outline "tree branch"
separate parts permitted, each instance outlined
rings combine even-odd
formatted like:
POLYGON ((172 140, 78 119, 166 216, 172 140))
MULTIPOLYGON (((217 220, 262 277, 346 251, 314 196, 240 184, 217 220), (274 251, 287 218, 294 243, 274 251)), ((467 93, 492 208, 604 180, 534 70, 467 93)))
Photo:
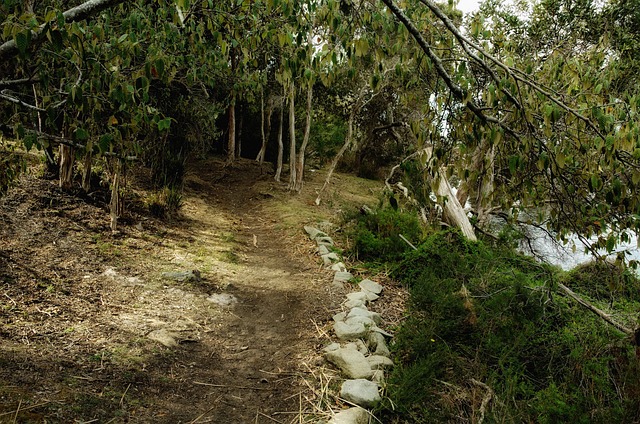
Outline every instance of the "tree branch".
POLYGON ((629 329, 621 324, 614 321, 610 316, 610 315, 599 309, 587 302, 566 286, 564 284, 558 283, 558 287, 562 290, 563 293, 570 297, 595 314, 614 327, 621 332, 627 335, 633 335, 635 334, 634 330, 629 329))
MULTIPOLYGON (((83 20, 101 11, 124 2, 124 0, 89 0, 64 12, 63 15, 66 23, 74 22, 83 20)), ((7 57, 14 56, 19 52, 14 38, 0 45, 0 59, 6 59, 7 57)), ((31 31, 31 45, 36 45, 44 40, 44 30, 50 23, 41 24, 36 30, 31 31)))
POLYGON ((461 87, 456 84, 444 67, 442 59, 434 52, 433 48, 429 45, 420 32, 413 24, 411 20, 393 3, 393 0, 381 0, 390 10, 396 17, 403 24, 432 62, 437 73, 443 80, 455 98, 479 118, 483 122, 496 124, 519 141, 520 139, 519 135, 503 122, 494 116, 486 115, 483 111, 473 100, 467 99, 467 93, 464 92, 461 87))
POLYGON ((6 94, 6 90, 2 90, 0 93, 0 98, 27 108, 38 111, 39 112, 46 112, 46 110, 36 106, 27 103, 21 100, 6 94))

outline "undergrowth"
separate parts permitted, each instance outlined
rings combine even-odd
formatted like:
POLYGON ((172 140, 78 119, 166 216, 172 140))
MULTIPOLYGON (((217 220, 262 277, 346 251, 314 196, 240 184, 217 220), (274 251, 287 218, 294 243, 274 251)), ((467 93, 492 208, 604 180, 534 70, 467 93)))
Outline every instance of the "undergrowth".
MULTIPOLYGON (((397 365, 386 386, 388 397, 378 414, 384 422, 439 423, 444 422, 571 423, 640 422, 640 397, 639 362, 632 344, 600 319, 573 301, 554 292, 556 281, 580 281, 588 286, 587 280, 539 263, 506 247, 493 247, 468 241, 456 231, 450 230, 429 235, 416 250, 404 253, 383 251, 385 259, 403 257, 392 275, 410 289, 410 301, 406 319, 397 331, 392 347, 397 365)), ((362 257, 362 244, 375 245, 365 230, 373 232, 369 225, 384 223, 393 212, 367 217, 354 243, 362 257)), ((639 305, 631 299, 627 299, 633 307, 636 314, 639 305)), ((617 290, 617 296, 625 296, 625 290, 617 290)), ((363 250, 374 256, 374 251, 363 250)))

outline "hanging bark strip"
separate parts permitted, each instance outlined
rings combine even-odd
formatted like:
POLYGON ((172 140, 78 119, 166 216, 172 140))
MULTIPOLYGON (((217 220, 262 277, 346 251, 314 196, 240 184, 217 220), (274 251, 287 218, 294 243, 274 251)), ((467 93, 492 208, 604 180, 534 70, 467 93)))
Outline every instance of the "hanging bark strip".
POLYGON ((61 144, 59 148, 60 161, 59 166, 59 186, 62 188, 67 189, 71 188, 72 183, 73 179, 73 167, 75 159, 75 152, 74 148, 66 145, 61 144))

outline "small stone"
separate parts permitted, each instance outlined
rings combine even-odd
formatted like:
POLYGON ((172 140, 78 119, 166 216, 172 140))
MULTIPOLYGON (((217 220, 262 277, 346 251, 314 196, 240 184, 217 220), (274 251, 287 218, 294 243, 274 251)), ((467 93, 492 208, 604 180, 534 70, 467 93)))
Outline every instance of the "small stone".
POLYGON ((332 238, 327 236, 319 236, 315 238, 315 239, 319 247, 321 245, 329 246, 333 246, 334 244, 334 242, 332 238))
POLYGON ((323 260, 325 266, 329 266, 336 262, 340 259, 336 253, 332 252, 321 256, 323 260))
POLYGON ((346 324, 351 325, 356 325, 360 324, 364 326, 366 328, 373 327, 377 326, 373 319, 370 318, 366 316, 356 315, 349 317, 348 315, 347 317, 344 321, 346 324))
POLYGON ((349 309, 356 307, 364 308, 365 306, 365 301, 360 299, 352 299, 354 300, 349 300, 344 303, 344 306, 349 309))
POLYGON ((201 281, 201 273, 197 270, 193 270, 189 271, 165 272, 161 274, 162 278, 173 280, 179 282, 197 282, 201 281))
POLYGON ((161 329, 155 330, 147 334, 147 338, 158 342, 167 347, 177 347, 178 343, 176 340, 177 335, 168 331, 165 329, 161 329))
POLYGON ((340 288, 344 287, 344 283, 346 283, 350 281, 353 277, 352 273, 346 272, 336 272, 334 276, 333 282, 333 286, 336 287, 340 288))
POLYGON ((377 300, 379 297, 378 295, 372 292, 365 290, 361 290, 361 292, 365 294, 366 298, 366 300, 370 302, 373 301, 377 300))
POLYGON ((390 352, 387 346, 384 335, 372 330, 369 334, 368 340, 369 348, 374 351, 374 354, 388 357, 390 356, 390 352))
POLYGON ((364 308, 354 307, 349 312, 346 317, 347 319, 352 317, 359 316, 365 317, 369 318, 375 322, 375 324, 379 324, 381 321, 381 315, 378 313, 370 311, 364 308))
POLYGON ((362 353, 352 348, 338 348, 340 349, 324 353, 327 360, 338 367, 347 377, 356 379, 361 378, 368 378, 372 376, 373 372, 368 361, 362 353))
POLYGON ((367 291, 371 292, 377 295, 379 295, 382 291, 383 287, 379 284, 373 281, 368 279, 363 279, 359 284, 360 288, 367 291))
POLYGON ((318 252, 320 256, 325 255, 330 253, 330 250, 326 247, 328 246, 323 245, 319 245, 318 248, 318 252))
POLYGON ((335 322, 343 322, 346 317, 347 313, 345 312, 341 312, 337 314, 336 314, 332 317, 335 322))
POLYGON ((344 340, 353 340, 363 338, 368 332, 364 325, 360 324, 354 324, 350 325, 343 322, 335 322, 333 326, 335 334, 339 339, 344 340))
POLYGON ((377 370, 381 369, 390 368, 394 366, 394 364, 392 360, 385 356, 373 355, 366 357, 371 366, 372 370, 377 370))
POLYGON ((344 399, 360 406, 368 408, 369 407, 373 407, 382 400, 379 394, 379 388, 377 383, 363 379, 346 380, 342 385, 340 396, 344 399))
POLYGON ((340 348, 341 347, 340 344, 336 343, 331 343, 322 350, 325 352, 329 352, 334 351, 340 348))
POLYGON ((368 412, 364 409, 359 407, 353 407, 346 410, 341 411, 337 413, 329 420, 327 424, 369 424, 369 416, 368 412))
POLYGON ((239 302, 236 297, 230 294, 224 293, 213 294, 207 298, 207 300, 220 306, 227 307, 231 306, 239 302))
POLYGON ((338 262, 334 264, 333 264, 330 269, 337 272, 346 272, 347 270, 347 269, 343 262, 338 262))
POLYGON ((304 229, 312 240, 314 240, 318 237, 323 237, 327 236, 327 234, 314 227, 308 226, 304 226, 304 229))
POLYGON ((384 387, 385 385, 385 378, 384 371, 382 370, 374 370, 371 380, 372 381, 378 384, 379 386, 384 387))
POLYGON ((346 296, 348 300, 358 300, 364 302, 366 302, 367 298, 367 296, 365 292, 359 291, 361 292, 358 292, 348 293, 346 296))
POLYGON ((372 327, 369 329, 373 332, 376 332, 388 337, 393 337, 393 335, 383 330, 378 327, 372 327))

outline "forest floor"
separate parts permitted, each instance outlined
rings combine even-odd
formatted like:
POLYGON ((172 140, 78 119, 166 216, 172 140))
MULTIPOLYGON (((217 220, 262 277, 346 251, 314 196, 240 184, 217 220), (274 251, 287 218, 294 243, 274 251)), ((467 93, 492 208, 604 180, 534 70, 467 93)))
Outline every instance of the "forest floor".
POLYGON ((136 170, 128 185, 129 199, 117 233, 110 232, 105 189, 85 196, 60 190, 56 181, 25 175, 0 201, 0 422, 201 423, 276 423, 313 422, 321 416, 319 394, 313 387, 321 363, 321 348, 328 343, 328 322, 339 309, 342 294, 329 291, 332 274, 322 268, 313 243, 304 234, 301 226, 327 220, 338 224, 341 207, 375 203, 382 184, 339 174, 328 190, 324 207, 312 205, 325 173, 309 173, 302 195, 289 194, 284 183, 275 183, 267 167, 245 159, 227 167, 221 159, 207 159, 189 165, 180 215, 172 220, 153 219, 142 205, 152 192, 143 171, 136 170), (163 278, 162 272, 199 270, 202 281, 178 282, 163 278), (150 334, 169 334, 178 344, 171 348, 149 338, 150 334), (219 299, 237 299, 237 303, 224 306, 210 301, 216 293, 219 299))

